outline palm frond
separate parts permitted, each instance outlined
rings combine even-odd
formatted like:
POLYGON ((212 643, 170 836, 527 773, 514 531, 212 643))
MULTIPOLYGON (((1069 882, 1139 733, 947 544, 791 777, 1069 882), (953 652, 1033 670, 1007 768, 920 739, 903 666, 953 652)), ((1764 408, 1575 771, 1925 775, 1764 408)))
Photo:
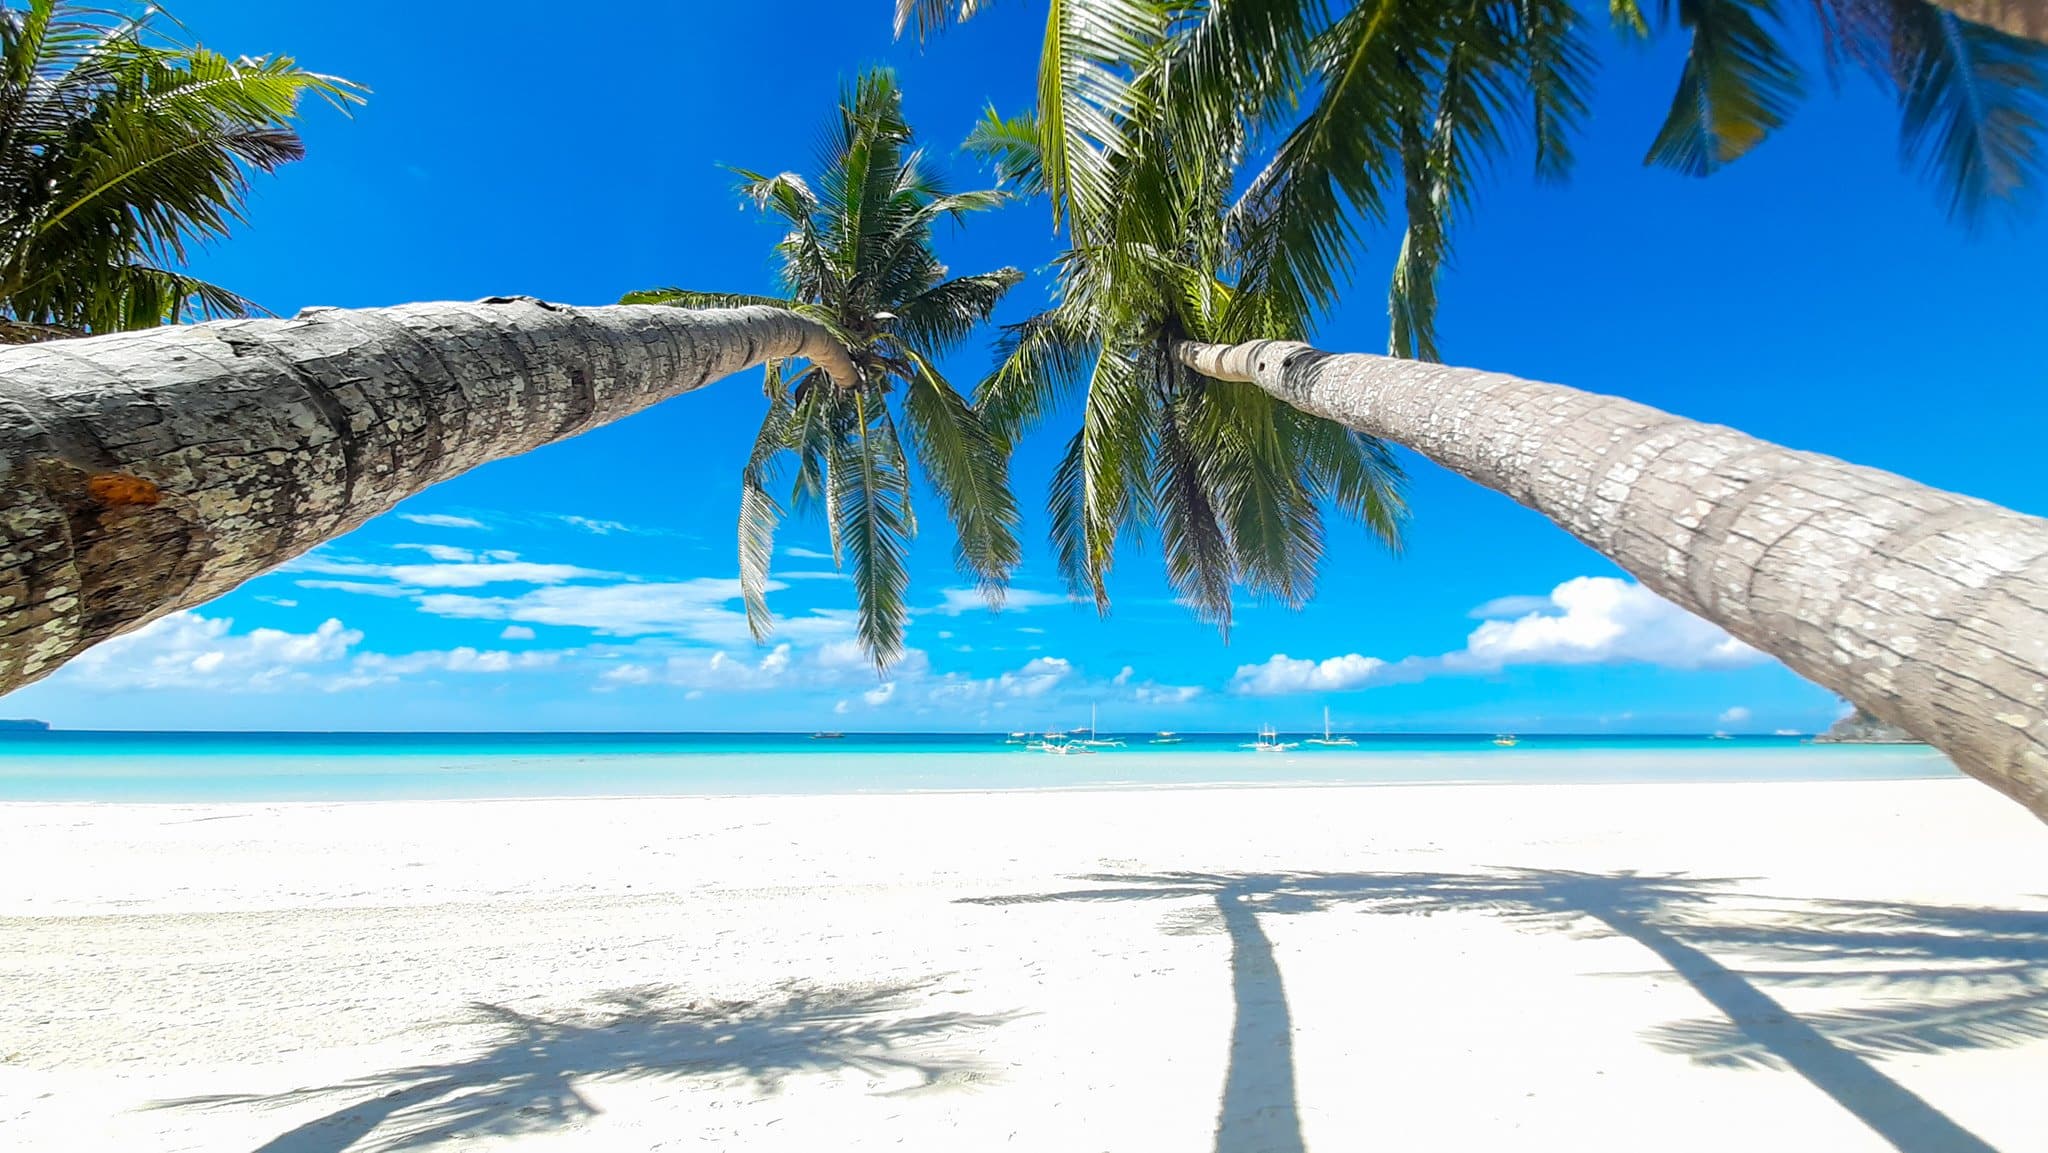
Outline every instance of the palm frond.
POLYGON ((1646 157, 1646 162, 1670 167, 1689 175, 1703 176, 1742 156, 1787 121, 1803 89, 1797 67, 1777 40, 1780 22, 1775 0, 1666 0, 1675 5, 1680 24, 1691 31, 1691 42, 1672 106, 1646 157))
POLYGON ((1006 268, 997 271, 954 278, 928 288, 894 309, 893 330, 926 357, 941 356, 960 345, 979 325, 986 323, 1006 292, 1024 279, 1021 270, 1006 268))
POLYGON ((675 287, 661 287, 625 293, 619 300, 619 304, 636 305, 662 305, 692 309, 727 308, 749 306, 763 306, 791 309, 797 303, 783 298, 760 295, 696 291, 675 287))
POLYGON ((742 473, 741 499, 738 520, 738 549, 740 580, 748 627, 756 643, 765 642, 773 632, 774 619, 766 600, 776 531, 783 510, 769 493, 781 455, 792 447, 792 433, 796 414, 782 387, 782 363, 772 361, 764 370, 764 390, 771 400, 742 473))
POLYGON ((912 351, 913 368, 903 402, 906 424, 917 459, 939 494, 956 531, 955 560, 961 570, 976 580, 988 602, 999 608, 1009 576, 1022 559, 1016 531, 1020 519, 1008 476, 1008 451, 1003 441, 989 430, 973 408, 922 355, 912 351))

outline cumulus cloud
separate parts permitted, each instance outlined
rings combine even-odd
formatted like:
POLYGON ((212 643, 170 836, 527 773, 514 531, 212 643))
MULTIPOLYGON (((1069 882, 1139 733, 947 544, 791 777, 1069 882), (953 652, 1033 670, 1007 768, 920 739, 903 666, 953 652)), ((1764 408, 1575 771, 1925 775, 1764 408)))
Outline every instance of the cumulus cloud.
POLYGON ((537 633, 532 628, 522 625, 508 625, 498 634, 501 640, 534 640, 537 633))
POLYGON ((874 688, 862 694, 862 698, 870 707, 878 707, 888 702, 895 694, 898 682, 891 680, 882 683, 874 688))
POLYGON ((331 681, 327 686, 331 691, 398 681, 403 678, 432 673, 467 674, 493 674, 549 668, 555 665, 565 654, 543 651, 514 653, 501 650, 480 650, 465 646, 448 650, 415 652, 399 655, 364 653, 354 659, 347 674, 331 681))
POLYGON ((1277 654, 1262 664, 1240 666, 1230 685, 1234 692, 1251 695, 1338 691, 1447 673, 1486 673, 1517 665, 1575 665, 1641 663, 1683 669, 1730 667, 1764 660, 1763 654, 1633 582, 1607 577, 1583 577, 1564 582, 1544 598, 1510 597, 1488 602, 1472 614, 1487 619, 1471 632, 1463 649, 1432 657, 1411 657, 1395 662, 1354 653, 1316 661, 1277 654))
POLYGON ((86 685, 110 689, 200 688, 217 691, 269 691, 306 678, 313 671, 339 664, 364 635, 331 617, 307 634, 264 628, 235 634, 231 617, 210 618, 189 611, 171 614, 129 634, 110 639, 74 659, 60 675, 86 685))
POLYGON ((1717 718, 1718 723, 1725 725, 1739 725, 1750 721, 1752 717, 1752 712, 1749 708, 1742 706, 1734 706, 1723 711, 1717 718))
POLYGON ((1042 697, 1074 676, 1076 669, 1067 659, 1056 657, 1037 657, 1017 669, 986 678, 975 678, 952 672, 935 679, 929 694, 934 701, 955 705, 1006 699, 1025 699, 1042 697))
POLYGON ((1577 664, 1646 663, 1685 669, 1739 665, 1762 659, 1762 655, 1715 626, 1632 582, 1610 577, 1579 577, 1559 585, 1549 594, 1549 606, 1509 620, 1487 620, 1469 636, 1465 653, 1453 655, 1487 670, 1513 664, 1577 664))
POLYGON ((426 514, 400 513, 399 518, 422 526, 446 528, 482 529, 486 526, 480 521, 472 518, 445 514, 426 514))
POLYGON ((1263 664, 1239 666, 1230 686, 1234 692, 1249 695, 1277 695, 1295 693, 1341 691, 1365 686, 1388 665, 1384 660, 1353 653, 1318 661, 1276 654, 1263 664))

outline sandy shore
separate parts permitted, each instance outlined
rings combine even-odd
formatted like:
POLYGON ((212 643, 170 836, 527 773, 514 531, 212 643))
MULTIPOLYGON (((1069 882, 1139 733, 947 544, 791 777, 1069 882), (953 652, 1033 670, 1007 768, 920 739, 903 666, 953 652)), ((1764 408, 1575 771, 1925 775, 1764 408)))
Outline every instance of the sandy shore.
POLYGON ((9 1150, 688 1150, 1503 1150, 2048 1150, 2048 830, 1976 784, 1930 781, 1881 783, 1238 789, 895 796, 186 806, 0 805, 0 1145, 9 1150))

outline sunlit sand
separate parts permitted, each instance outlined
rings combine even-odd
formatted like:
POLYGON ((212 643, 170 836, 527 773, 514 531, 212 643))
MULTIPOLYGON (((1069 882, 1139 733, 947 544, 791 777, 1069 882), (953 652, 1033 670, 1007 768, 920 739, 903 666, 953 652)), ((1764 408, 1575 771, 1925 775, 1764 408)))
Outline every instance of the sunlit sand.
POLYGON ((871 796, 187 806, 0 805, 0 1145, 12 1151, 521 1149, 1308 1150, 2044 1150, 2048 1135, 2048 837, 2028 814, 1972 782, 1218 789, 871 796))

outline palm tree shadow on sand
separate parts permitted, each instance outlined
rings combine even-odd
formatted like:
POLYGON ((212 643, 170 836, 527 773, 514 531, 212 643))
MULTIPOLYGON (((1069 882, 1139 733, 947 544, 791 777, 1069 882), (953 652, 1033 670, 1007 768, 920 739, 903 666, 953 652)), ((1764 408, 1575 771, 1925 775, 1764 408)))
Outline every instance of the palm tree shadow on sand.
POLYGON ((1354 904, 1387 914, 1471 910, 1502 916, 1534 930, 1621 936, 1643 946, 1719 1012, 1719 1017, 1672 1023, 1651 1032, 1650 1043, 1713 1066, 1779 1069, 1800 1075, 1901 1153, 1988 1153, 1994 1148, 1879 1069, 1874 1062, 1888 1055, 2016 1045, 2048 1035, 2048 913, 1918 904, 1840 901, 1780 901, 1732 892, 1733 879, 1506 869, 1486 873, 1216 874, 1094 875, 1076 878, 1096 886, 1062 892, 968 899, 972 903, 999 905, 1053 901, 1208 900, 1231 940, 1235 1008, 1230 1057, 1216 1125, 1214 1153, 1301 1153, 1304 1147, 1295 1092, 1291 1015, 1270 941, 1258 924, 1261 915, 1299 914, 1354 904), (1760 985, 1851 987, 1883 1001, 1876 1009, 1796 1016, 1760 985), (1738 972, 1713 954, 1738 955, 1746 967, 1738 972))
POLYGON ((329 1086, 272 1095, 228 1095, 158 1102, 156 1108, 259 1105, 277 1107, 323 1098, 344 1098, 345 1103, 262 1144, 254 1153, 366 1153, 424 1148, 444 1141, 539 1132, 571 1124, 599 1112, 576 1088, 589 1079, 743 1075, 771 1093, 790 1075, 846 1068, 910 1083, 894 1091, 902 1092, 979 1077, 978 1067, 970 1062, 918 1052, 931 1042, 1004 1024, 1015 1014, 908 1013, 924 986, 903 984, 868 988, 785 987, 774 997, 752 1002, 700 1002, 663 986, 618 990, 597 998, 578 1011, 544 1016, 486 1003, 470 1007, 475 1020, 497 1026, 490 1048, 468 1059, 395 1069, 329 1086))

